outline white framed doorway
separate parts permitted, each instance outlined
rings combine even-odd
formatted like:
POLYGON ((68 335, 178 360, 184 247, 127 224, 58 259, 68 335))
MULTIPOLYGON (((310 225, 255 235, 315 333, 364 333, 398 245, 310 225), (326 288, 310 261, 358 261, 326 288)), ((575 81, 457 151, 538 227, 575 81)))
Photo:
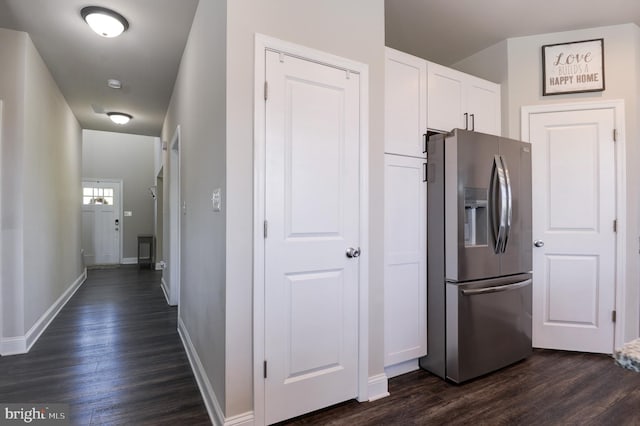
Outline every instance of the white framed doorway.
POLYGON ((163 255, 164 251, 163 247, 164 241, 164 235, 163 231, 164 227, 164 174, 163 176, 164 169, 162 166, 156 177, 156 184, 154 201, 155 209, 155 232, 156 237, 155 258, 155 270, 162 270, 162 267, 164 259, 163 255))
POLYGON ((624 100, 603 101, 529 106, 522 108, 522 139, 532 143, 533 195, 533 238, 536 242, 533 251, 534 278, 533 299, 533 346, 577 351, 610 353, 624 343, 626 267, 626 193, 624 100))
POLYGON ((345 399, 368 401, 368 67, 360 63, 258 34, 255 39, 254 192, 254 298, 253 302, 254 392, 255 424, 264 424, 284 419, 334 403, 332 397, 340 398, 343 391, 341 383, 348 389, 344 394, 345 399), (315 136, 339 128, 344 132, 342 142, 334 145, 330 136, 323 139, 325 144, 313 143, 315 136), (339 316, 333 324, 320 319, 322 310, 311 305, 311 299, 339 316), (314 337, 330 336, 335 345, 316 353, 314 337), (340 98, 340 107, 332 110, 343 121, 339 127, 324 106, 330 105, 335 95, 340 98), (276 122, 287 122, 287 142, 281 145, 277 134, 281 129, 276 122), (267 301, 276 294, 286 294, 289 302, 276 306, 267 301), (331 297, 331 288, 344 304, 337 305, 327 302, 331 297), (304 216, 314 206, 321 208, 323 215, 304 216), (312 325, 315 335, 303 333, 301 323, 312 325), (345 337, 331 334, 342 324, 346 326, 345 337), (311 158, 316 158, 331 171, 319 169, 311 158), (342 191, 331 191, 344 183, 346 197, 338 196, 342 191), (291 248, 297 256, 278 256, 291 248), (322 180, 308 170, 323 173, 322 180), (281 307, 289 313, 283 316, 277 312, 281 307), (309 144, 300 143, 306 136, 309 132, 309 144), (326 203, 318 206, 314 195, 326 203), (310 351, 313 356, 297 355, 310 351), (318 258, 329 263, 314 263, 318 258), (267 76, 273 80, 265 87, 267 76), (342 352, 342 344, 351 348, 342 352), (322 239, 326 245, 316 245, 322 239), (299 250, 292 249, 299 242, 299 250), (348 377, 341 376, 343 369, 348 377))
POLYGON ((108 266, 117 265, 122 262, 124 223, 122 219, 123 215, 121 198, 123 189, 123 181, 118 179, 104 179, 84 178, 82 182, 82 247, 84 256, 83 260, 86 266, 108 266))
POLYGON ((169 245, 170 249, 169 264, 169 277, 170 281, 169 302, 171 306, 179 306, 180 295, 181 265, 181 215, 182 207, 180 182, 181 180, 181 157, 180 153, 181 135, 180 125, 178 125, 170 142, 169 147, 169 236, 169 245))

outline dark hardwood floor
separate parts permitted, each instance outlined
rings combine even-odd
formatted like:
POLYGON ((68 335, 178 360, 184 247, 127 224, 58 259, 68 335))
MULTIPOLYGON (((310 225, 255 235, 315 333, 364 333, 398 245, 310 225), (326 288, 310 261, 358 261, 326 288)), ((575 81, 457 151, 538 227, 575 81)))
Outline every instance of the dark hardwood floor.
MULTIPOLYGON (((204 425, 210 422, 176 329, 176 308, 168 307, 159 286, 160 275, 156 272, 129 267, 89 271, 89 278, 27 355, 0 357, 0 403, 69 403, 72 424, 183 425, 204 425)), ((537 350, 530 359, 461 386, 449 384, 423 371, 417 371, 389 380, 390 396, 371 403, 347 402, 283 423, 293 425, 640 425, 640 374, 618 367, 609 356, 542 350, 537 350)))
POLYGON ((90 270, 88 279, 64 308, 28 354, 0 357, 0 403, 69 403, 71 423, 77 425, 103 424, 156 425, 209 425, 210 421, 177 332, 177 309, 167 305, 159 285, 160 277, 158 272, 133 267, 103 270, 90 270))
POLYGON ((536 350, 529 359, 489 375, 461 385, 450 384, 424 371, 417 371, 389 380, 389 389, 391 396, 374 402, 361 404, 351 401, 282 423, 290 425, 318 424, 325 425, 542 425, 640 425, 640 374, 617 366, 610 356, 545 350, 536 350))

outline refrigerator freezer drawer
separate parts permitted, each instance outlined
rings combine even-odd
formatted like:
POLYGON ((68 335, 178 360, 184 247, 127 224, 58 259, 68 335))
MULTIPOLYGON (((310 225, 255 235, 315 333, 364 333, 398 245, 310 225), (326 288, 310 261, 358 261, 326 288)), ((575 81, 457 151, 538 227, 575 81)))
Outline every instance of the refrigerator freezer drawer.
POLYGON ((530 273, 517 276, 463 283, 446 283, 447 322, 446 333, 447 360, 446 375, 449 380, 459 383, 477 377, 506 366, 529 356, 532 352, 531 340, 532 284, 530 273))

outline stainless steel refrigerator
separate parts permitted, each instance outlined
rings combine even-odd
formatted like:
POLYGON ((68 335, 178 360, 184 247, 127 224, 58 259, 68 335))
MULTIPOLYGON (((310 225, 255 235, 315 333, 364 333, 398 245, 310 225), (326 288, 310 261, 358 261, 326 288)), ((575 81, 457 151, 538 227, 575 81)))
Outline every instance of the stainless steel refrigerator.
POLYGON ((451 134, 430 136, 428 143, 427 174, 428 187, 427 250, 428 278, 427 322, 428 332, 427 355, 419 360, 421 367, 445 379, 458 383, 483 375, 525 358, 531 354, 532 273, 531 208, 531 144, 486 134, 455 129, 451 134))

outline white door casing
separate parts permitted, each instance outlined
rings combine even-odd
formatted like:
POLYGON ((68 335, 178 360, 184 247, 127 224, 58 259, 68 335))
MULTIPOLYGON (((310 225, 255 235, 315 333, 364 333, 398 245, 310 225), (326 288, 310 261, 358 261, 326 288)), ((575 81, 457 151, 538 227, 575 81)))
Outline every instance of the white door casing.
POLYGON ((358 63, 256 34, 255 194, 254 273, 254 411, 256 424, 271 423, 347 399, 368 400, 368 301, 367 138, 367 66, 358 63), (347 258, 346 251, 349 247, 361 248, 360 258, 347 258), (268 101, 263 100, 265 76, 268 82, 268 101), (268 237, 264 238, 264 220, 268 220, 268 237), (267 379, 263 361, 267 361, 267 379))
POLYGON ((179 305, 181 272, 181 226, 182 206, 180 182, 180 169, 181 163, 180 151, 181 135, 180 126, 178 125, 170 142, 169 159, 170 164, 169 171, 169 249, 169 299, 170 305, 174 306, 179 305))
POLYGON ((620 171, 620 155, 625 145, 614 141, 614 128, 621 127, 619 105, 578 104, 570 106, 557 106, 544 109, 530 107, 523 110, 523 138, 532 142, 533 196, 533 239, 545 245, 533 249, 534 286, 533 291, 533 345, 539 347, 589 352, 612 353, 620 327, 616 327, 612 319, 612 312, 622 305, 619 301, 623 286, 624 247, 620 252, 623 237, 624 219, 624 206, 620 206, 619 194, 624 190, 620 171), (617 238, 614 229, 614 220, 618 229, 617 238))
POLYGON ((83 198, 82 211, 82 233, 84 260, 86 265, 110 265, 119 264, 121 260, 121 236, 123 232, 123 224, 121 210, 121 193, 122 181, 103 179, 85 179, 82 183, 83 198))

